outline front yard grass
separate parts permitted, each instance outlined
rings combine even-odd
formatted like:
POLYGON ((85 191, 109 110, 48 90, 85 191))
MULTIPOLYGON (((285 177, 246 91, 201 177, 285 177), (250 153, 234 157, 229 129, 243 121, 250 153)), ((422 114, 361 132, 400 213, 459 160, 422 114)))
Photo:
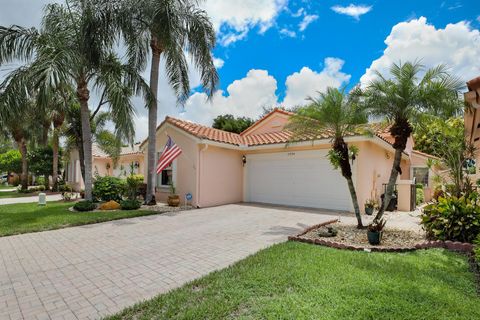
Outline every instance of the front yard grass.
POLYGON ((480 297, 476 292, 474 273, 469 272, 469 266, 465 256, 439 249, 406 253, 371 253, 347 251, 299 243, 288 242, 264 250, 226 269, 216 272, 163 295, 137 305, 109 318, 110 320, 127 319, 326 319, 480 319, 480 297))
POLYGON ((18 204, 0 205, 0 236, 5 236, 23 233, 33 232, 56 229, 72 226, 90 224, 126 218, 157 214, 158 212, 142 210, 126 211, 83 212, 72 212, 68 210, 75 203, 58 201, 59 202, 48 202, 47 206, 41 207, 34 203, 18 204))

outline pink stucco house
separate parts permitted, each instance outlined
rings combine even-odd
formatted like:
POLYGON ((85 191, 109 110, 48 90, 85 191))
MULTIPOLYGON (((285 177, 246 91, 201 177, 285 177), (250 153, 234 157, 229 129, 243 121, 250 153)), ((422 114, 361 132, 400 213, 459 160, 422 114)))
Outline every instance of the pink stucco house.
MULTIPOLYGON (((114 165, 113 160, 96 144, 92 144, 92 153, 93 159, 92 166, 93 174, 103 176, 114 176, 123 178, 129 175, 133 172, 135 174, 144 174, 144 155, 142 151, 140 151, 139 144, 136 144, 132 146, 122 147, 116 166, 114 165)), ((65 177, 67 184, 73 187, 74 190, 84 190, 84 183, 80 169, 80 160, 78 150, 74 149, 69 152, 65 166, 65 177)))
MULTIPOLYGON (((192 195, 191 204, 198 207, 204 207, 241 202, 252 202, 348 211, 352 211, 351 201, 346 182, 339 172, 333 169, 326 156, 329 149, 331 136, 327 133, 309 140, 288 145, 290 133, 284 129, 292 113, 276 109, 262 118, 249 128, 240 134, 231 133, 167 116, 157 129, 157 156, 160 154, 169 135, 184 152, 172 164, 169 168, 157 176, 156 193, 157 200, 165 200, 169 193, 169 184, 172 180, 177 188, 177 193, 182 196, 188 193, 192 195)), ((352 134, 345 139, 348 143, 358 146, 359 154, 353 165, 354 179, 361 208, 367 199, 374 198, 378 200, 388 179, 393 159, 392 139, 385 125, 373 124, 374 136, 352 134)), ((432 175, 426 164, 429 155, 413 150, 413 139, 410 139, 402 160, 402 174, 398 185, 411 184, 414 176, 418 183, 424 183, 428 193, 432 183, 432 175)), ((399 209, 408 209, 410 198, 399 191, 399 209)), ((146 152, 148 139, 141 144, 140 149, 146 152)))

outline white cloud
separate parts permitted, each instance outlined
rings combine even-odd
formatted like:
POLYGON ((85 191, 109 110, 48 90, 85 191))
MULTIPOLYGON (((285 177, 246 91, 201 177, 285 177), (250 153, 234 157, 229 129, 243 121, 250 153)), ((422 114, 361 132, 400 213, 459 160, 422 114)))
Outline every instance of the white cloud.
POLYGON ((280 11, 286 8, 288 0, 245 0, 241 1, 235 0, 207 0, 203 6, 208 13, 217 32, 220 44, 226 46, 234 42, 245 38, 250 30, 255 27, 259 27, 259 32, 262 33, 269 29, 273 24, 280 11))
POLYGON ((296 32, 288 29, 286 28, 282 28, 279 32, 280 34, 288 37, 295 38, 296 36, 296 32))
POLYGON ((286 78, 286 95, 282 105, 289 107, 306 104, 308 96, 315 96, 318 91, 325 91, 327 87, 332 87, 339 88, 350 80, 350 75, 342 72, 341 70, 345 62, 339 58, 325 58, 325 65, 323 70, 319 72, 314 71, 307 67, 303 67, 299 72, 296 72, 286 78))
POLYGON ((431 67, 441 64, 445 64, 451 68, 451 72, 460 77, 466 81, 480 75, 480 64, 478 58, 480 55, 480 31, 472 28, 469 23, 463 21, 453 24, 448 24, 443 30, 427 23, 426 17, 419 17, 421 18, 399 23, 392 28, 390 35, 386 38, 385 43, 387 46, 380 58, 374 60, 361 79, 361 83, 364 85, 374 78, 373 70, 377 70, 387 75, 388 70, 392 63, 397 63, 401 61, 413 61, 421 59, 421 63, 427 67, 431 67))
POLYGON ((220 58, 214 57, 213 60, 214 65, 217 69, 221 69, 223 66, 225 62, 224 60, 220 58))
POLYGON ((298 11, 291 14, 292 17, 298 17, 302 16, 305 12, 305 9, 304 8, 300 8, 299 10, 298 8, 298 11))
POLYGON ((228 113, 237 116, 247 116, 255 118, 261 114, 264 106, 273 106, 277 104, 277 97, 275 93, 277 86, 277 82, 273 76, 269 75, 267 71, 251 69, 243 79, 236 80, 227 87, 227 92, 217 91, 211 101, 207 101, 207 96, 203 93, 194 93, 188 100, 185 105, 185 112, 181 113, 180 117, 199 123, 207 125, 211 125, 212 119, 219 115, 228 113))
POLYGON ((299 29, 300 31, 304 31, 308 26, 310 24, 316 20, 318 19, 318 15, 305 15, 303 19, 299 24, 299 29))
POLYGON ((337 13, 347 15, 352 17, 357 20, 359 20, 361 15, 363 15, 371 11, 372 7, 372 6, 350 4, 350 5, 345 7, 338 5, 331 7, 331 9, 337 13))

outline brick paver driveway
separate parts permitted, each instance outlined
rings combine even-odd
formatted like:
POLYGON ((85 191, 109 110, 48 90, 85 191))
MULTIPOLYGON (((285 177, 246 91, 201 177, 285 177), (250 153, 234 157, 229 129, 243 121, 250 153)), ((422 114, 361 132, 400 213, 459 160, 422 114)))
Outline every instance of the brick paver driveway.
POLYGON ((223 268, 269 245, 286 240, 287 236, 298 232, 307 226, 330 220, 332 216, 312 212, 244 205, 228 205, 185 212, 129 219, 86 226, 0 238, 0 319, 93 319, 117 312, 125 307, 176 287, 215 270, 223 268))

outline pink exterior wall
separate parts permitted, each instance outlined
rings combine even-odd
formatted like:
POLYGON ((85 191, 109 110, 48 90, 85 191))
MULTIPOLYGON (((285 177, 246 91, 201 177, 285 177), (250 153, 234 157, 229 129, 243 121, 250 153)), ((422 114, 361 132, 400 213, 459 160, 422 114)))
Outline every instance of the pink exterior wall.
MULTIPOLYGON (((138 161, 140 165, 138 172, 140 174, 144 174, 144 165, 143 154, 137 154, 133 155, 119 156, 117 169, 113 168, 112 160, 108 158, 93 157, 92 168, 92 172, 93 176, 97 175, 104 176, 119 176, 119 171, 118 169, 122 163, 125 163, 127 174, 131 173, 129 165, 132 162, 138 161), (107 162, 111 166, 107 170, 107 162)), ((77 150, 72 150, 69 155, 68 167, 64 168, 67 170, 67 184, 77 191, 83 190, 85 187, 83 179, 81 175, 80 166, 79 154, 77 150)))
MULTIPOLYGON (((197 185, 198 149, 197 142, 189 135, 171 127, 165 126, 157 131, 156 151, 161 153, 167 141, 167 134, 171 137, 178 146, 182 149, 182 153, 174 162, 173 178, 176 189, 176 193, 180 196, 182 205, 184 203, 184 197, 186 193, 191 193, 193 197, 192 202, 191 200, 192 205, 197 206, 198 199, 197 198, 197 185)), ((170 192, 169 187, 156 187, 156 200, 162 202, 166 202, 170 192)), ((147 157, 145 153, 144 162, 145 179, 146 179, 147 157)), ((148 143, 147 142, 142 148, 146 154, 147 151, 148 143)))
MULTIPOLYGON (((358 198, 361 211, 363 212, 365 201, 371 198, 376 199, 380 204, 380 197, 383 192, 383 184, 388 182, 393 162, 394 153, 383 148, 369 141, 355 143, 359 148, 359 152, 357 160, 358 164, 357 182, 356 185, 358 198)), ((408 179, 409 173, 409 162, 403 159, 402 160, 401 164, 402 172, 400 179, 408 179)))
POLYGON ((213 206, 231 203, 235 203, 243 201, 243 173, 242 154, 240 151, 210 146, 209 145, 207 149, 203 149, 200 153, 200 177, 199 200, 199 206, 204 207, 213 206))
POLYGON ((260 123, 244 134, 246 136, 255 134, 259 134, 273 132, 282 131, 285 126, 288 122, 290 116, 280 113, 274 113, 260 123))

